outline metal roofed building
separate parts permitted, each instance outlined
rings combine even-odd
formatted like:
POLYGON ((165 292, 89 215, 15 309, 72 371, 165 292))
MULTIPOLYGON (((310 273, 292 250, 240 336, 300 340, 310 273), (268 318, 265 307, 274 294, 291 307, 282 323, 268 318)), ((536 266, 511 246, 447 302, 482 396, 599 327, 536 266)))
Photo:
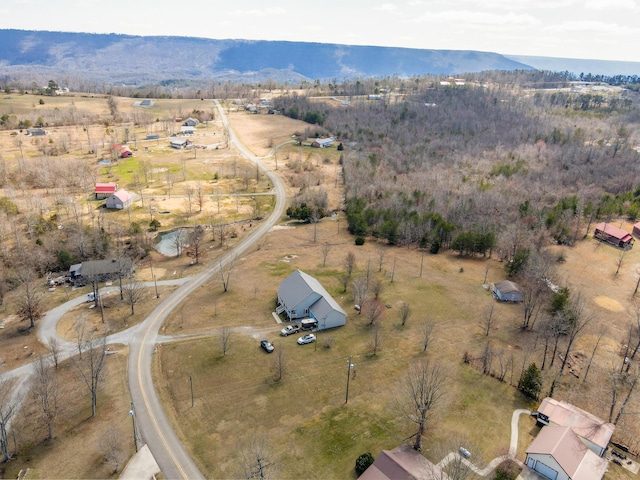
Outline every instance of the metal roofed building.
POLYGON ((290 321, 309 317, 317 321, 319 330, 346 325, 346 313, 320 283, 313 277, 297 269, 280 283, 278 294, 278 303, 277 314, 285 313, 290 321))

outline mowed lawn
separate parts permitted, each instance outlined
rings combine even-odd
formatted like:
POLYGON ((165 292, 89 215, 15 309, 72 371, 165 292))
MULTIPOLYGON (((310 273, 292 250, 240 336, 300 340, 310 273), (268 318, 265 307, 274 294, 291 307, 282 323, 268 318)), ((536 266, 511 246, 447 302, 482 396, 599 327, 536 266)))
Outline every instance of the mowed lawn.
MULTIPOLYGON (((514 388, 482 374, 462 361, 463 353, 478 353, 486 341, 480 323, 483 309, 492 302, 489 292, 482 287, 486 264, 490 265, 489 276, 504 277, 500 264, 491 260, 466 260, 450 254, 424 256, 423 273, 419 278, 421 254, 413 250, 385 246, 382 269, 379 273, 380 246, 372 242, 358 248, 334 219, 324 219, 319 226, 317 243, 312 243, 312 226, 303 225, 271 232, 257 250, 236 261, 229 292, 223 293, 218 277, 190 298, 165 325, 164 334, 202 333, 202 338, 165 343, 159 350, 155 373, 177 430, 208 477, 230 477, 240 470, 239 452, 256 436, 268 438, 279 478, 342 478, 352 470, 357 455, 369 451, 375 454, 403 443, 414 432, 397 405, 407 399, 404 389, 407 366, 426 359, 445 365, 449 380, 446 398, 430 420, 422 452, 436 462, 443 446, 463 436, 476 446, 482 464, 508 451, 511 415, 514 409, 528 405, 514 388), (300 346, 295 343, 299 335, 283 338, 272 315, 279 283, 297 267, 317 278, 348 313, 347 326, 319 333, 318 343, 300 346), (384 281, 380 301, 387 306, 379 322, 382 333, 382 347, 374 357, 370 344, 372 332, 365 314, 355 312, 350 284, 345 294, 339 278, 344 274, 343 261, 348 251, 356 253, 357 265, 353 277, 362 274, 369 264, 372 275, 384 281), (287 369, 282 380, 276 380, 273 365, 277 354, 268 354, 259 347, 261 337, 273 341, 276 349, 284 351, 287 369), (435 321, 433 340, 426 353, 422 352, 421 329, 424 319, 435 321), (220 330, 226 326, 234 329, 230 351, 222 358, 220 330), (405 326, 400 325, 399 306, 405 300, 413 310, 405 326), (351 355, 355 368, 349 383, 349 402, 345 406, 348 362, 351 355), (322 266, 321 244, 331 243, 326 266, 322 266), (191 406, 190 375, 193 383, 194 407, 191 406)), ((496 305, 496 342, 502 343, 497 334, 504 330, 512 340, 521 316, 516 305, 496 305)), ((516 364, 516 383, 520 366, 516 364)))

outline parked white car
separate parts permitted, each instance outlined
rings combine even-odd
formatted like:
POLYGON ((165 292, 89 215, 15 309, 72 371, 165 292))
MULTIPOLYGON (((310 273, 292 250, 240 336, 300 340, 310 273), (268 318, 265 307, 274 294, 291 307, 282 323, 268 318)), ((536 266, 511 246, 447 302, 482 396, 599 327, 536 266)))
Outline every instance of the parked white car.
POLYGON ((297 340, 298 345, 302 345, 315 342, 317 340, 316 339, 315 335, 311 333, 312 334, 308 334, 304 335, 297 340))

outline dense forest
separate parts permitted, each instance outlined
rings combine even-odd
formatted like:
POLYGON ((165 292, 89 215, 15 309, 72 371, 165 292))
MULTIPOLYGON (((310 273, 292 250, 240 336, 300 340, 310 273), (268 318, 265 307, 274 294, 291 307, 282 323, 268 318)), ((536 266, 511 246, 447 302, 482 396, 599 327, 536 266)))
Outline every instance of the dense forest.
POLYGON ((322 101, 295 93, 277 98, 274 106, 286 114, 316 124, 316 135, 333 135, 343 143, 343 168, 346 193, 345 204, 351 232, 359 236, 374 235, 396 244, 421 246, 435 253, 441 248, 453 248, 468 255, 496 250, 502 259, 511 260, 519 248, 556 242, 569 244, 585 234, 592 220, 626 217, 633 221, 640 216, 640 190, 635 182, 640 172, 635 146, 639 116, 637 95, 627 89, 588 86, 557 89, 530 88, 526 86, 568 82, 566 75, 549 76, 527 73, 478 77, 476 81, 458 85, 417 78, 398 96, 380 82, 375 88, 383 95, 355 97, 347 106, 328 99, 322 101))

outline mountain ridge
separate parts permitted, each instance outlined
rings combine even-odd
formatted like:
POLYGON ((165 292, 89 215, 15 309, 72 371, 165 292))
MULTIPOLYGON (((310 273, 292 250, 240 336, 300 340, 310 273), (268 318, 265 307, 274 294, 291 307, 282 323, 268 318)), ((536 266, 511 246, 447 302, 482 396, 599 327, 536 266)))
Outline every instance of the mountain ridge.
POLYGON ((5 74, 30 71, 42 67, 61 74, 81 74, 87 79, 117 83, 140 83, 174 79, 194 80, 203 79, 224 79, 247 75, 258 81, 269 78, 292 81, 323 79, 341 80, 360 77, 409 76, 431 74, 455 74, 488 70, 533 69, 529 66, 492 52, 416 49, 397 47, 358 46, 326 43, 254 40, 220 40, 195 37, 155 36, 138 36, 122 34, 98 34, 5 29, 0 31, 0 65, 5 74))

